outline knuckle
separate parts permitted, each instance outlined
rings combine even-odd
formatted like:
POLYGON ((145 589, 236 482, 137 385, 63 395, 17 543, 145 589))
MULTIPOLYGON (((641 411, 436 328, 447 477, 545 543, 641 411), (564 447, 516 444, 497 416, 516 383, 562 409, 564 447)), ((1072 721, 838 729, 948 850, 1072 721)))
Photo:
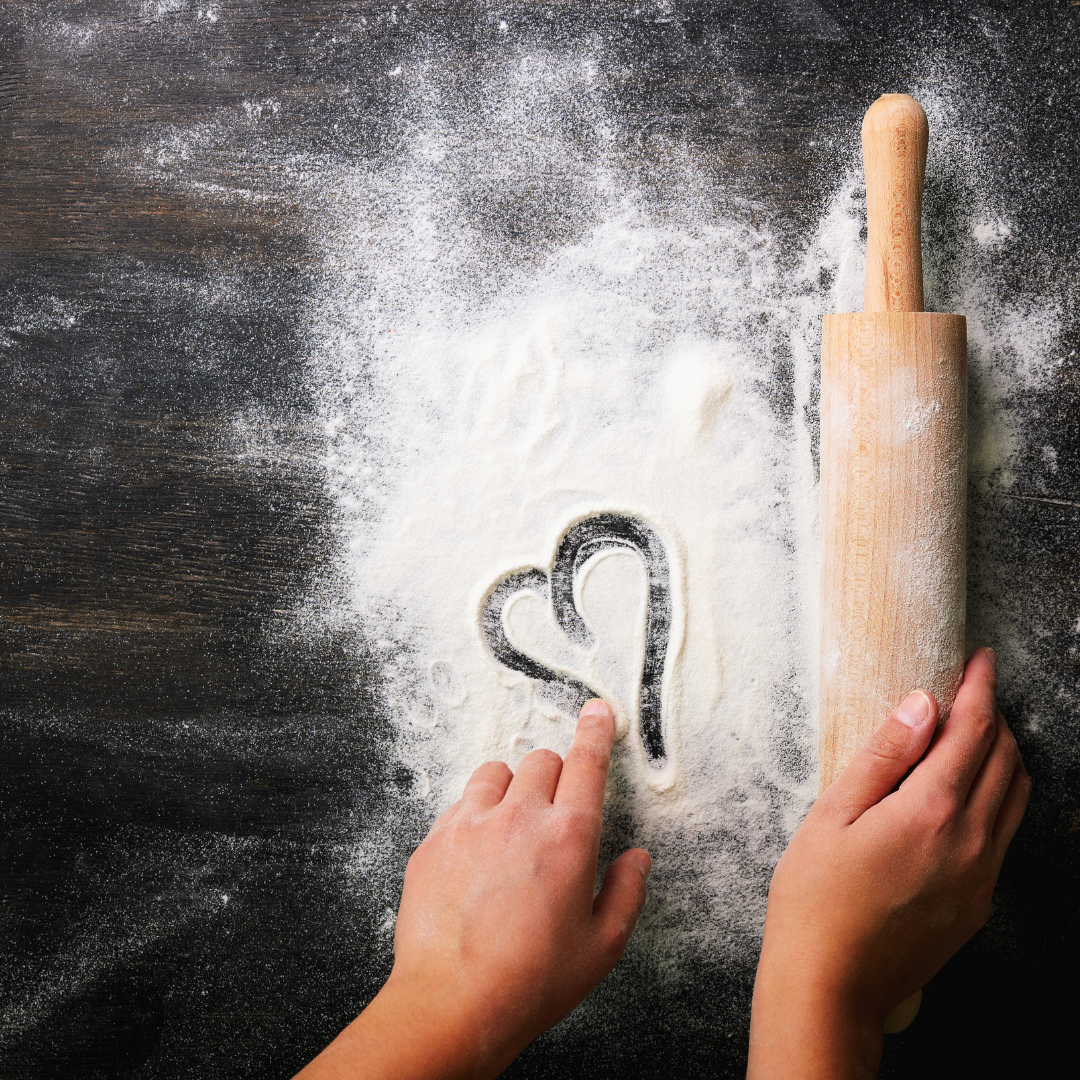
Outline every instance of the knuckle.
MULTIPOLYGON (((972 839, 961 848, 959 855, 959 861, 962 871, 969 875, 979 877, 986 866, 987 846, 987 838, 981 836, 972 839)), ((983 884, 976 887, 976 896, 982 896, 983 884)), ((989 890, 992 891, 992 883, 989 890)))
POLYGON ((880 726, 867 743, 867 748, 872 757, 890 763, 905 755, 910 745, 910 733, 905 729, 901 730, 901 725, 897 723, 887 723, 880 726))
POLYGON ((556 835, 560 842, 576 846, 590 841, 592 833, 592 823, 587 815, 573 808, 569 808, 560 811, 555 820, 556 835))
POLYGON ((993 741, 997 733, 997 723, 993 708, 989 706, 973 710, 969 721, 969 725, 974 741, 981 747, 988 747, 993 741))
POLYGON ((520 848, 524 839, 536 832, 536 817, 534 808, 526 804, 516 803, 507 805, 503 803, 491 817, 491 836, 494 849, 501 851, 510 851, 520 848))
POLYGON ((504 800, 496 810, 495 819, 506 833, 511 834, 521 830, 531 828, 535 815, 535 808, 525 802, 504 800))
POLYGON ((552 750, 544 748, 532 750, 521 763, 524 765, 525 761, 529 761, 532 766, 537 766, 544 767, 549 769, 562 764, 562 758, 552 750))
POLYGON ((998 738, 1005 754, 1014 761, 1019 760, 1019 750, 1018 745, 1014 736, 1008 729, 1004 729, 999 733, 998 738))
POLYGON ((633 923, 621 918, 612 918, 606 924, 601 934, 601 948, 608 962, 613 966, 622 956, 625 950, 633 929, 633 923))
POLYGON ((947 792, 939 791, 928 796, 921 809, 921 816, 924 827, 930 832, 936 834, 943 834, 951 832, 955 827, 959 814, 959 807, 955 798, 947 792))

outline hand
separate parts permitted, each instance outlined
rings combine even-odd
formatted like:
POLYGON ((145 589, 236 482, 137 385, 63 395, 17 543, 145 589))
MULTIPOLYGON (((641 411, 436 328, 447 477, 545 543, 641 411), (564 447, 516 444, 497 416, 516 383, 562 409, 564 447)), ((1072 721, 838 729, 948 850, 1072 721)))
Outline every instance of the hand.
POLYGON ((875 1077, 883 1043, 882 1024, 890 1009, 922 987, 989 918, 991 897, 1006 849, 1018 827, 1027 804, 1031 784, 1013 738, 995 702, 994 654, 985 648, 972 655, 949 719, 935 734, 938 707, 930 695, 917 690, 904 701, 812 808, 776 868, 770 888, 763 945, 754 992, 748 1077, 875 1077))
POLYGON ((462 796, 437 822, 409 861, 395 932, 395 962, 389 980, 367 1009, 300 1075, 304 1078, 386 1077, 406 1078, 496 1077, 535 1036, 565 1017, 610 971, 622 956, 643 904, 650 859, 643 849, 629 850, 609 866, 599 893, 594 896, 604 794, 614 732, 614 716, 606 704, 594 699, 583 707, 573 744, 564 761, 552 751, 536 750, 524 757, 515 776, 503 762, 487 762, 475 771, 462 796))

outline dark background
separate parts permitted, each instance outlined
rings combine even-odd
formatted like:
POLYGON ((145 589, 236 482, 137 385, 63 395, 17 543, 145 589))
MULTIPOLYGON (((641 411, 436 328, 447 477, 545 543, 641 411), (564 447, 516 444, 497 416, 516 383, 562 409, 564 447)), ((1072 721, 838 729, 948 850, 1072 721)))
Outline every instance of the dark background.
MULTIPOLYGON (((1001 1075, 1013 1053, 1032 1071, 1074 1050, 1080 850, 1075 626, 1080 613, 1080 569, 1074 536, 1080 517, 1080 373, 1071 282, 1080 238, 1080 5, 824 3, 635 4, 6 3, 0 11, 0 197, 4 224, 0 260, 0 599, 0 878, 3 884, 0 1071, 8 1077, 290 1076, 357 1012, 385 977, 390 956, 378 926, 394 903, 408 845, 425 827, 406 795, 413 779, 388 753, 377 666, 360 627, 300 624, 288 614, 314 590, 333 590, 327 571, 340 542, 319 459, 322 446, 302 314, 322 275, 303 195, 280 164, 292 153, 365 161, 393 155, 408 117, 385 71, 418 56, 468 81, 510 49, 593 49, 627 128, 681 142, 794 251, 816 217, 868 104, 881 92, 940 77, 989 155, 986 178, 1021 236, 1000 271, 1021 297, 1054 283, 1065 328, 1061 364, 1026 404, 1016 497, 975 501, 972 528, 993 550, 995 575, 972 572, 972 606, 990 643, 998 604, 1028 637, 1028 664, 1002 693, 1034 780, 1033 803, 1004 870, 992 922, 928 987, 919 1020, 887 1043, 884 1076, 1001 1075), (225 124, 178 189, 133 152, 251 101, 279 101, 279 123, 255 136, 225 124), (349 901, 340 839, 397 817, 399 844, 365 881, 366 905, 349 901), (260 437, 247 449, 235 436, 235 416, 255 417, 260 437), (1050 486, 1034 449, 1051 442, 1059 454, 1050 486), (199 195, 215 186, 254 191, 262 197, 199 195)), ((744 1068, 750 972, 703 969, 670 991, 627 973, 611 984, 605 1025, 571 1025, 537 1043, 510 1072, 517 1076, 738 1076, 744 1068)), ((563 243, 581 223, 545 212, 528 193, 488 209, 491 234, 509 245, 563 243)), ((928 190, 928 212, 944 214, 950 192, 928 190)), ((648 174, 651 138, 641 137, 639 167, 648 174)))

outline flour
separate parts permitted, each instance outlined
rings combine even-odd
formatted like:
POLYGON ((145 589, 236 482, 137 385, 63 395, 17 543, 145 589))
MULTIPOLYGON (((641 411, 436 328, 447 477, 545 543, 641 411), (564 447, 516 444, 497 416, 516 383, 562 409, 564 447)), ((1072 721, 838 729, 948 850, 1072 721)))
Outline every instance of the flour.
MULTIPOLYGON (((530 141, 525 158, 489 161, 492 175, 530 177, 555 168, 574 172, 585 229, 539 254, 495 256, 455 186, 485 135, 442 106, 432 86, 420 86, 414 104, 420 113, 411 139, 390 167, 350 170, 339 181, 353 207, 323 239, 330 284, 312 314, 328 444, 327 475, 339 507, 352 610, 384 649, 387 697, 399 728, 398 751, 416 775, 414 793, 433 816, 457 797, 472 768, 492 757, 514 765, 533 747, 566 751, 573 732, 572 710, 552 703, 541 682, 496 662, 480 631, 483 601, 497 582, 526 567, 547 578, 560 538, 573 523, 600 514, 630 515, 660 533, 671 565, 673 630, 663 688, 668 752, 662 768, 651 768, 635 725, 644 642, 646 568, 632 551, 607 552, 584 569, 574 593, 595 639, 588 650, 569 640, 541 589, 517 593, 499 616, 509 641, 547 670, 602 692, 617 707, 619 736, 608 803, 609 818, 623 823, 619 841, 649 847, 656 869, 639 943, 672 957, 689 946, 747 958, 760 924, 770 868, 815 794, 817 585, 816 372, 823 312, 861 309, 864 210, 859 167, 854 160, 793 269, 776 236, 734 214, 704 214, 700 198, 667 190, 662 207, 649 202, 614 154, 575 161, 573 146, 530 141), (790 407, 775 404, 784 381, 794 390, 790 407), (778 374, 777 356, 787 353, 793 370, 778 374)), ((981 396, 973 432, 974 482, 986 485, 1008 468, 1015 433, 987 410, 1019 371, 1033 378, 1057 326, 1052 316, 1004 309, 979 264, 979 253, 1009 244, 1010 228, 985 204, 975 205, 946 289, 928 273, 928 296, 967 312, 981 396)), ((571 75, 524 65, 479 111, 542 129, 571 75)), ((597 107, 597 131, 615 123, 597 107)), ((706 190, 709 179, 697 175, 687 190, 706 190)))
MULTIPOLYGON (((558 255, 534 278, 472 312, 426 313, 422 323, 387 328, 373 344, 379 350, 372 391, 339 401, 327 424, 335 433, 330 465, 345 509, 356 508, 351 555, 359 583, 355 602, 365 618, 379 620, 391 599, 396 613, 407 609, 428 650, 421 669, 435 665, 464 689, 455 704, 402 683, 402 703, 424 727, 441 708, 439 754, 451 791, 485 757, 508 757, 513 764, 533 745, 566 749, 573 725, 538 709, 530 684, 493 664, 477 629, 478 604, 497 579, 520 566, 550 566, 558 538, 575 519, 607 510, 637 515, 664 534, 689 632, 669 694, 682 699, 677 740, 716 743, 718 734, 707 720, 725 695, 739 694, 742 736, 755 739, 763 705, 747 688, 785 678, 791 658, 767 659, 736 641, 790 619, 792 572, 783 544, 791 523, 783 504, 789 462, 777 452, 777 425, 755 383, 765 378, 764 358, 749 346, 695 329, 711 303, 711 283, 696 284, 685 262, 717 264, 753 238, 717 228, 692 241, 671 231, 657 235, 630 206, 586 242, 558 255), (689 310, 663 325, 651 297, 673 273, 682 275, 689 310), (682 672, 695 661, 708 671, 688 685, 682 672), (607 255, 615 248, 625 266, 612 272, 607 255), (379 521, 370 523, 369 503, 378 503, 379 521), (719 667, 705 660, 713 652, 726 658, 719 667), (382 488, 371 486, 377 464, 382 488)), ((573 669, 573 656, 555 640, 541 659, 573 669)), ((635 604, 642 600, 641 582, 627 600, 608 584, 609 602, 635 604)), ((388 639, 400 634, 396 615, 382 630, 388 639)), ((582 589, 606 591, 594 572, 582 589)), ((640 619, 632 650, 642 650, 640 619)), ((386 304, 400 311, 400 295, 386 304)), ((541 614, 531 632, 542 633, 541 614)))
POLYGON ((422 140, 388 192, 387 177, 357 174, 349 178, 358 204, 379 197, 380 216, 331 238, 338 286, 319 315, 330 446, 327 469, 341 506, 356 613, 401 660, 386 665, 390 700, 402 723, 401 749, 433 814, 457 796, 471 769, 489 757, 515 764, 534 747, 568 749, 573 720, 541 700, 535 683, 492 662, 476 619, 482 598, 500 577, 521 566, 550 567, 558 538, 574 520, 605 511, 637 515, 665 535, 678 611, 664 698, 672 714, 670 763, 660 778, 651 773, 629 728, 643 642, 644 572, 631 554, 610 554, 582 576, 581 595, 598 643, 591 657, 573 650, 539 600, 524 595, 508 613, 509 629, 526 652, 607 689, 620 714, 621 743, 611 791, 612 812, 637 820, 635 838, 657 854, 657 933, 687 906, 687 876, 671 854, 692 836, 711 837, 691 859, 708 914, 692 932, 715 938, 707 923, 743 923, 744 935, 759 921, 766 870, 812 796, 813 690, 801 568, 813 570, 799 543, 798 516, 814 496, 809 458, 792 449, 790 426, 766 402, 782 287, 772 237, 740 223, 657 222, 605 169, 597 168, 598 222, 580 241, 552 251, 541 264, 511 273, 497 289, 461 287, 460 273, 483 257, 454 225, 452 195, 426 186, 422 140), (733 844, 754 866, 734 874, 733 844))
MULTIPOLYGON (((338 287, 319 317, 330 451, 326 464, 342 513, 355 612, 398 659, 386 666, 389 698, 401 724, 401 751, 433 813, 455 799, 472 768, 490 757, 516 763, 536 746, 566 752, 572 737, 573 717, 542 699, 536 682, 495 663, 480 634, 479 606, 497 580, 522 567, 550 568, 560 536, 577 520, 602 513, 634 515, 661 534, 671 567, 673 616, 664 694, 670 749, 663 769, 651 769, 633 729, 644 642, 645 572, 634 553, 608 552, 585 567, 575 588, 596 640, 590 652, 568 642, 540 597, 524 593, 505 614, 510 640, 537 659, 605 691, 617 707, 622 737, 611 792, 611 810, 639 820, 637 840, 658 852, 656 879, 677 892, 682 874, 662 853, 676 840, 734 829, 759 868, 743 879, 728 873, 730 837, 702 850, 699 887, 749 928, 760 917, 763 872, 812 796, 812 674, 806 660, 810 630, 801 605, 797 513, 813 487, 809 460, 793 454, 789 423, 767 403, 781 279, 771 236, 742 224, 659 223, 607 174, 600 219, 583 238, 512 274, 497 289, 461 287, 459 274, 480 256, 454 227, 449 193, 426 190, 421 169, 400 175, 392 201, 382 192, 379 221, 341 230, 331 247, 338 287)), ((382 177, 351 176, 357 202, 367 202, 382 177)))
MULTIPOLYGON (((1004 707, 1035 775, 1036 824, 1074 806, 1077 619, 1066 550, 1075 524, 1077 446, 1064 413, 1075 371, 1068 51, 1040 12, 920 14, 897 54, 895 20, 852 14, 829 27, 800 7, 710 13, 664 5, 473 9, 443 5, 338 5, 295 19, 282 7, 145 0, 122 5, 7 4, 17 156, 11 190, 33 210, 37 179, 59 162, 66 180, 48 230, 21 232, 0 345, 22 390, 71 377, 87 408, 22 427, 49 474, 123 511, 123 525, 162 495, 224 512, 202 526, 239 591, 223 595, 165 565, 116 648, 164 647, 145 669, 179 720, 87 713, 64 633, 76 609, 42 598, 36 623, 57 617, 41 672, 72 670, 71 705, 51 716, 18 705, 7 730, 38 764, 11 766, 43 795, 9 799, 12 865, 29 870, 0 989, 11 1073, 35 1071, 45 1059, 113 1060, 149 1075, 285 1072, 364 1001, 388 971, 401 876, 409 852, 480 760, 570 743, 566 702, 494 659, 480 631, 485 596, 516 570, 552 574, 559 541, 583 516, 634 515, 661 536, 668 560, 672 624, 662 681, 664 759, 645 753, 640 712, 649 583, 644 560, 629 547, 598 550, 572 575, 572 599, 593 637, 571 639, 540 590, 519 590, 499 623, 549 670, 605 692, 620 711, 601 862, 640 842, 654 854, 647 907, 624 963, 521 1067, 530 1074, 739 1073, 751 984, 769 874, 816 790, 817 420, 821 315, 862 308, 864 210, 857 142, 859 113, 881 89, 913 91, 931 119, 924 253, 929 308, 966 314, 970 347, 969 642, 997 648, 1004 707), (170 648, 192 617, 214 628, 205 661, 236 667, 236 682, 167 669, 205 660, 170 648), (120 467, 128 437, 146 454, 133 487, 120 467), (189 448, 206 470, 171 471, 189 448), (288 542, 265 544, 269 513, 288 542), (262 634, 263 655, 230 645, 262 634), (116 241, 98 261, 90 235, 116 241)), ((1039 950, 1041 900, 1007 866, 1000 905, 975 950, 1039 950)), ((159 523, 162 558, 175 542, 172 512, 159 523)))

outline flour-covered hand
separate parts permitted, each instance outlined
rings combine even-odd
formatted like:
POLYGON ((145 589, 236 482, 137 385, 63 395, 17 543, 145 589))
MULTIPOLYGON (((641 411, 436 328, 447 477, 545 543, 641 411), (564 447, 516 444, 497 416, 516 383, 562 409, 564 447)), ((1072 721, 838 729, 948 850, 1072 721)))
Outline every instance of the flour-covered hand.
POLYGON ((489 762, 476 769, 460 800, 441 817, 409 861, 395 932, 395 959, 390 979, 366 1010, 301 1074, 306 1080, 334 1077, 495 1077, 532 1039, 564 1017, 608 974, 621 957, 644 902, 650 858, 641 848, 626 852, 610 865, 599 893, 594 895, 603 802, 614 731, 613 712, 601 701, 591 701, 583 708, 573 745, 564 760, 546 749, 527 754, 514 775, 504 763, 489 762))
POLYGON ((1005 853, 1025 811, 1031 784, 1011 734, 995 702, 994 653, 984 649, 972 655, 948 722, 937 729, 937 703, 921 690, 910 695, 816 803, 778 864, 771 885, 753 1004, 749 1077, 870 1077, 876 1075, 883 1042, 883 1022, 890 1009, 922 987, 989 918, 991 897, 1005 853))

